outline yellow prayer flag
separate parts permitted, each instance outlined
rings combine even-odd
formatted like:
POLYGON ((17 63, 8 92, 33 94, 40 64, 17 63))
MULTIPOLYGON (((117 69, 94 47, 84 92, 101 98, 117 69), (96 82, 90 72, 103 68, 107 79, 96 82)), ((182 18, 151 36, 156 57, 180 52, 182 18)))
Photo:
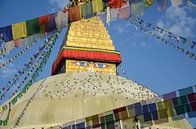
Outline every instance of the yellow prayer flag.
POLYGON ((153 4, 154 0, 145 0, 145 8, 147 8, 151 6, 153 4))
POLYGON ((93 12, 96 13, 102 12, 103 8, 103 4, 102 0, 92 0, 92 2, 93 12))
POLYGON ((12 27, 13 38, 14 40, 22 38, 27 36, 26 27, 26 22, 21 22, 19 23, 13 24, 12 27))

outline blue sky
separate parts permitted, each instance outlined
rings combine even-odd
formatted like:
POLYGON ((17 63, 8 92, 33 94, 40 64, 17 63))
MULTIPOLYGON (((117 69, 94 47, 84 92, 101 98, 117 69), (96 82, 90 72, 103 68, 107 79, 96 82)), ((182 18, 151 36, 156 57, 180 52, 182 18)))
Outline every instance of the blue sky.
MULTIPOLYGON (((143 84, 152 90, 160 94, 161 94, 176 90, 196 84, 196 61, 192 60, 184 55, 173 48, 162 43, 151 36, 147 35, 141 31, 137 29, 126 20, 116 20, 111 22, 109 26, 106 24, 108 30, 117 49, 117 50, 121 51, 121 54, 123 62, 122 64, 124 67, 129 79, 143 84)), ((151 7, 144 10, 144 16, 140 17, 144 20, 153 24, 167 29, 174 33, 190 39, 196 41, 196 8, 192 8, 185 5, 178 7, 171 7, 164 11, 158 12, 157 9, 156 3, 151 7)), ((51 13, 63 8, 66 1, 64 0, 6 0, 0 0, 0 27, 18 22, 24 21, 33 18, 51 13)), ((0 71, 0 80, 2 85, 7 84, 8 80, 13 78, 15 72, 20 69, 30 56, 38 49, 39 44, 31 49, 28 53, 19 58, 11 64, 6 67, 0 71)), ((56 57, 63 38, 64 33, 66 32, 66 27, 57 41, 56 45, 51 54, 50 58, 48 62, 44 68, 44 72, 41 75, 39 79, 50 76, 51 66, 56 57)), ((11 55, 18 51, 23 48, 21 48, 11 53, 11 55)), ((196 128, 196 122, 192 125, 196 128)))

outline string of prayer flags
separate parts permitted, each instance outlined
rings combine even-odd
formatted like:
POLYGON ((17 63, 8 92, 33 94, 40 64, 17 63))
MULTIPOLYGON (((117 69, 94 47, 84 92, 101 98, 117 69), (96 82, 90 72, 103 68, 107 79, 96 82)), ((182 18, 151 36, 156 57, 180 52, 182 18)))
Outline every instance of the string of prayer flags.
MULTIPOLYGON (((51 49, 54 47, 52 47, 55 43, 53 42, 55 42, 58 35, 58 32, 50 39, 49 43, 51 43, 47 45, 45 49, 46 50, 43 50, 42 54, 43 56, 39 56, 42 57, 38 59, 42 59, 40 63, 40 65, 37 61, 35 64, 31 69, 30 71, 33 71, 27 74, 28 75, 26 76, 31 78, 30 82, 29 82, 28 86, 31 86, 32 85, 32 81, 36 81, 37 77, 39 76, 39 72, 42 71, 42 68, 44 64, 45 64, 47 59, 45 59, 49 57, 49 53, 51 53, 51 49), (34 71, 33 75, 30 77, 30 76, 32 73, 34 71), (43 57, 44 55, 44 58, 43 57)), ((23 83, 24 85, 24 80, 25 82, 27 78, 25 78, 24 78, 20 84, 15 89, 12 96, 9 97, 11 97, 17 93, 19 89, 22 85, 23 83)), ((41 55, 41 52, 40 53, 41 55)))
POLYGON ((39 51, 36 52, 36 55, 35 53, 31 59, 30 57, 30 61, 26 64, 23 66, 25 66, 19 73, 15 74, 15 77, 11 80, 13 81, 8 81, 11 83, 9 83, 5 86, 4 86, 0 89, 1 99, 1 100, 5 97, 4 94, 5 94, 9 91, 12 86, 14 86, 14 85, 18 79, 19 77, 19 75, 24 74, 26 70, 27 71, 30 67, 31 66, 34 64, 35 60, 40 53, 41 53, 48 43, 46 41, 40 48, 39 46, 39 51))
MULTIPOLYGON (((146 33, 151 35, 153 36, 162 42, 176 49, 187 56, 194 60, 196 60, 196 54, 192 52, 191 51, 184 48, 178 45, 178 41, 176 44, 170 41, 169 38, 165 38, 162 36, 158 34, 160 33, 155 33, 156 31, 154 33, 154 28, 156 27, 152 27, 152 26, 149 22, 148 24, 144 23, 144 21, 139 19, 135 17, 131 17, 133 18, 130 18, 130 23, 133 24, 139 28, 146 33)), ((192 42, 193 44, 196 42, 192 42)), ((172 34, 171 31, 170 33, 172 34)), ((161 30, 163 30, 162 28, 161 30)))

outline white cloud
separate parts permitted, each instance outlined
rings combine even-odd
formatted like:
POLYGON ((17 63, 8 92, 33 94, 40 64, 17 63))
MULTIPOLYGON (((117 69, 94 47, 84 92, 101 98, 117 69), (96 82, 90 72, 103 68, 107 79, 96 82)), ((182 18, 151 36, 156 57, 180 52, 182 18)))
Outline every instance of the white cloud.
POLYGON ((188 14, 187 10, 189 10, 189 11, 191 10, 185 7, 171 7, 167 9, 165 16, 164 16, 157 22, 157 26, 164 28, 171 32, 175 34, 180 35, 185 37, 194 38, 195 35, 194 28, 196 28, 196 18, 195 18, 188 14))
POLYGON ((49 3, 51 7, 51 10, 54 12, 61 10, 69 3, 69 0, 49 0, 49 3))
POLYGON ((115 31, 116 29, 118 33, 121 34, 127 32, 128 32, 128 31, 130 24, 128 23, 124 24, 118 24, 115 26, 111 26, 114 27, 115 31))

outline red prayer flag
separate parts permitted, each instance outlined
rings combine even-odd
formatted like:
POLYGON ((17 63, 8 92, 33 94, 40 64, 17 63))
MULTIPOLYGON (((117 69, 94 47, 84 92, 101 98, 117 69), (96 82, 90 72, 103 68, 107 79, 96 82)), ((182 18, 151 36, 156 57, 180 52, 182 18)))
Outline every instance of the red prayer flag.
POLYGON ((196 93, 192 93, 194 94, 189 94, 188 97, 189 102, 195 102, 196 100, 196 93))
POLYGON ((109 0, 108 5, 110 6, 108 7, 115 8, 119 8, 123 6, 123 4, 127 3, 123 0, 109 0))

